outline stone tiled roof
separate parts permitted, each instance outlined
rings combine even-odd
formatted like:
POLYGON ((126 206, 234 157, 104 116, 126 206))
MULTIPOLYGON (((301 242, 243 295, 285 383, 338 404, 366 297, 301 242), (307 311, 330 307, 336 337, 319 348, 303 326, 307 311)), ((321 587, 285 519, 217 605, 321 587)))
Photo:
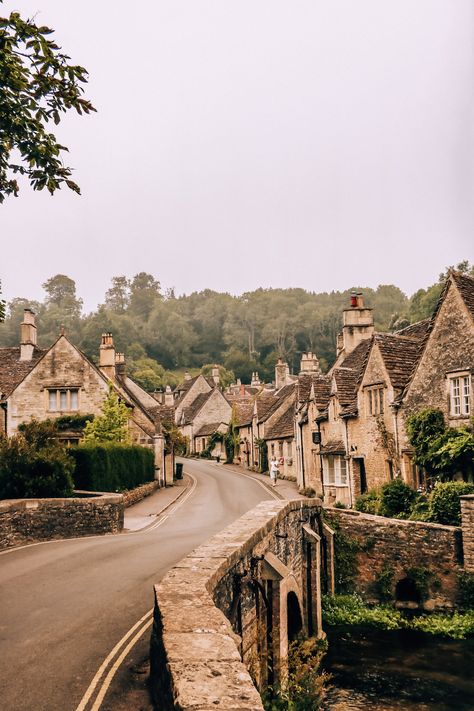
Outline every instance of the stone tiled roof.
POLYGON ((405 387, 421 355, 423 343, 423 338, 417 339, 387 333, 381 334, 375 334, 375 341, 379 348, 392 384, 394 388, 401 389, 405 387))
POLYGON ((412 324, 402 329, 395 331, 393 335, 407 336, 412 338, 423 339, 429 331, 431 323, 431 318, 428 318, 421 321, 412 324))
POLYGON ((368 356, 373 340, 374 339, 370 338, 360 342, 348 356, 344 359, 339 368, 333 369, 333 376, 336 383, 337 393, 342 415, 353 415, 357 413, 357 388, 366 366, 368 356))
POLYGON ((20 361, 20 347, 9 347, 7 348, 0 348, 0 400, 8 398, 13 391, 22 381, 35 366, 40 359, 46 352, 46 350, 34 348, 32 360, 26 361, 20 361))
POLYGON ((329 377, 320 373, 301 373, 298 378, 298 398, 299 402, 304 402, 309 399, 312 385, 314 386, 315 399, 318 409, 322 410, 326 407, 329 400, 331 387, 331 381, 329 377))
POLYGON ((282 413, 269 427, 265 434, 265 440, 279 439, 283 438, 294 437, 294 403, 291 401, 282 413))
POLYGON ((273 392, 269 391, 264 391, 256 397, 257 413, 257 419, 262 422, 275 402, 275 396, 273 392))
POLYGON ((296 389, 296 383, 292 383, 283 387, 272 396, 272 401, 269 405, 268 409, 258 418, 260 422, 264 422, 284 403, 286 399, 291 397, 295 393, 296 389))
POLYGON ((320 450, 322 454, 345 454, 345 448, 344 443, 340 440, 329 440, 326 444, 322 445, 320 450))
POLYGON ((126 388, 129 394, 147 411, 149 410, 154 412, 159 405, 159 404, 152 395, 148 393, 140 386, 128 376, 124 375, 125 376, 117 376, 117 380, 122 386, 126 388))
POLYGON ((474 278, 468 276, 452 270, 451 275, 456 286, 473 319, 474 319, 474 278))
POLYGON ((241 400, 233 403, 233 410, 235 415, 236 421, 237 426, 244 426, 250 424, 253 418, 254 404, 254 400, 241 400))
POLYGON ((192 423, 195 417, 201 409, 210 396, 212 391, 205 393, 199 393, 189 406, 183 408, 183 415, 184 423, 188 424, 192 423))
POLYGON ((194 437, 205 436, 209 436, 215 433, 223 423, 219 421, 218 423, 206 424, 202 425, 202 427, 195 433, 194 437))

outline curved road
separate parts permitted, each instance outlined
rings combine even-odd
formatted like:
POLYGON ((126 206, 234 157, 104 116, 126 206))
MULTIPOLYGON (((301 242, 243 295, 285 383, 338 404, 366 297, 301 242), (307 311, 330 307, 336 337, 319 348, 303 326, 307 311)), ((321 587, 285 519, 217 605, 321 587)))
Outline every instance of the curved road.
MULTIPOLYGON (((197 485, 189 497, 157 527, 137 533, 55 542, 10 551, 0 557, 0 706, 3 711, 74 711, 95 711, 94 696, 81 707, 81 701, 99 667, 117 643, 153 605, 153 586, 168 569, 195 547, 271 495, 260 483, 224 467, 204 462, 185 460, 185 470, 195 477, 197 485)), ((118 708, 120 671, 100 706, 101 710, 118 708)), ((148 628, 140 642, 143 651, 148 643, 148 628)))

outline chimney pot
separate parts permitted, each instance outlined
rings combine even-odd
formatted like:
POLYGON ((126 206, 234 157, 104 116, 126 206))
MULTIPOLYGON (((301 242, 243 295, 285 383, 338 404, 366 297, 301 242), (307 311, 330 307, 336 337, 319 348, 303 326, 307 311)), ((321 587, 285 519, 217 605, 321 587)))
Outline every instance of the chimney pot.
POLYGON ((20 361, 26 361, 31 360, 37 343, 37 331, 35 323, 35 314, 31 309, 27 308, 24 311, 24 315, 20 330, 20 361))

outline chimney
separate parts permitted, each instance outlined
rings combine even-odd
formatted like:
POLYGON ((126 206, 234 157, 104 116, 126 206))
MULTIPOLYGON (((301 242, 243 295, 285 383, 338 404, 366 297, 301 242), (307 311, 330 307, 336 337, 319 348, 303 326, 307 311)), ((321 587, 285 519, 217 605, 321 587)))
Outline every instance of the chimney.
POLYGON ((317 356, 311 352, 303 353, 302 354, 300 366, 300 373, 320 373, 321 371, 319 363, 317 356))
POLYGON ((105 376, 111 380, 113 380, 115 376, 115 370, 116 356, 112 333, 102 333, 101 344, 99 350, 99 368, 105 376))
POLYGON ((245 385, 241 383, 240 382, 239 388, 239 392, 240 396, 244 397, 246 394, 245 385))
POLYGON ((184 376, 184 380, 187 381, 191 379, 191 376, 189 372, 187 371, 185 371, 184 376))
POLYGON ((20 329, 20 361, 28 361, 32 359, 37 342, 37 331, 35 323, 35 314, 30 308, 24 308, 24 317, 20 329))
POLYGON ((219 367, 215 364, 212 368, 212 378, 216 386, 218 386, 220 382, 219 367))
POLYGON ((279 358, 275 367, 275 386, 277 391, 282 387, 288 382, 289 376, 289 367, 287 363, 282 360, 282 358, 279 358))
POLYGON ((115 370, 117 375, 125 376, 126 374, 126 369, 125 354, 123 353, 116 353, 115 356, 115 370))
POLYGON ((258 374, 258 372, 253 372, 252 375, 251 386, 257 387, 260 386, 260 380, 258 374))
POLYGON ((164 397, 164 405, 168 407, 172 407, 174 404, 174 396, 170 386, 168 385, 167 385, 165 390, 164 397))
POLYGON ((347 355, 362 341, 371 337, 374 332, 374 325, 372 309, 364 307, 363 297, 361 292, 352 292, 350 298, 350 307, 343 310, 343 328, 342 337, 344 354, 347 355))
POLYGON ((160 389, 161 390, 156 390, 152 393, 152 397, 158 402, 161 404, 163 404, 164 400, 164 394, 162 390, 160 389))

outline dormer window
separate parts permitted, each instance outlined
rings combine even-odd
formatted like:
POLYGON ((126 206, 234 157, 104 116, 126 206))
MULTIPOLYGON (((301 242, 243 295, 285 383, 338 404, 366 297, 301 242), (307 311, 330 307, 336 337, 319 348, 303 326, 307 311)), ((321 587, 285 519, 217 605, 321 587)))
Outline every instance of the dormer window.
POLYGON ((467 373, 461 373, 449 377, 450 409, 450 415, 454 417, 468 417, 471 412, 471 376, 467 373))
POLYGON ((373 387, 366 388, 366 393, 367 411, 369 415, 373 416, 380 415, 384 413, 384 390, 383 386, 377 386, 373 387))

